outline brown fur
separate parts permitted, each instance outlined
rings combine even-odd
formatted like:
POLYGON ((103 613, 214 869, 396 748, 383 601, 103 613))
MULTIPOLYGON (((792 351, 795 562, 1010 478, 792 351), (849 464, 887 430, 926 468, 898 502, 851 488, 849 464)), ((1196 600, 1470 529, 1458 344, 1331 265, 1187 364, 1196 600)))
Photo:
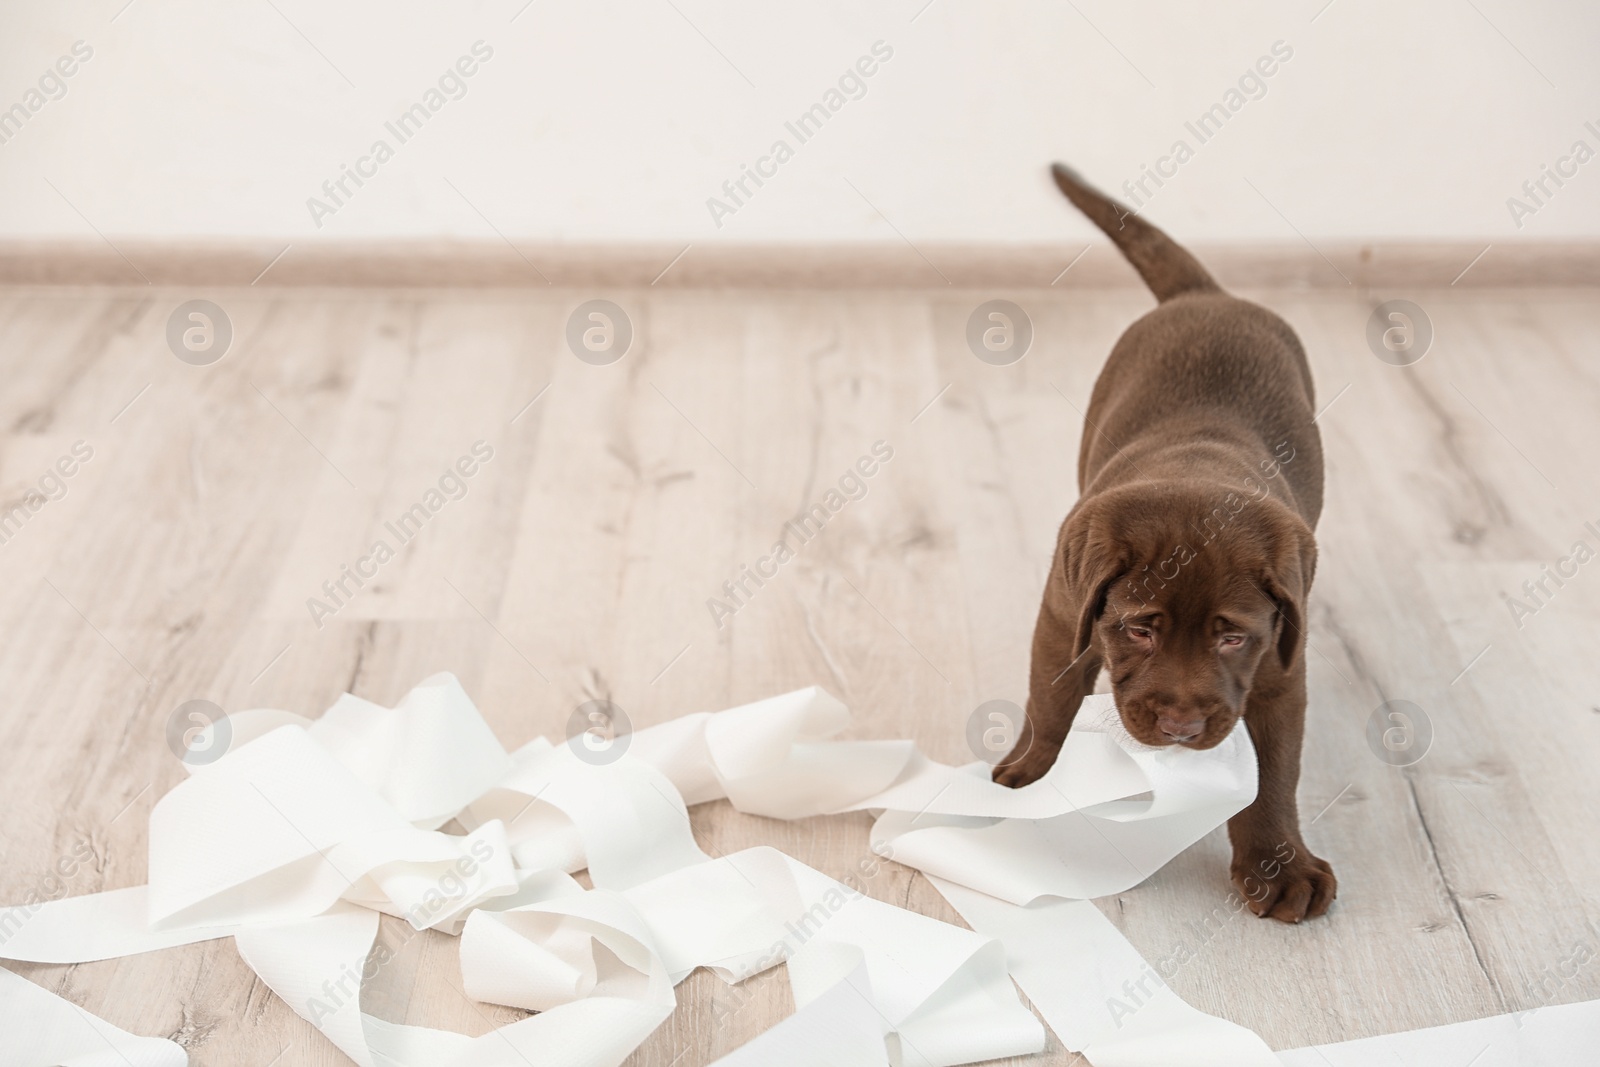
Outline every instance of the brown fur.
POLYGON ((1093 390, 1079 454, 1080 497, 1061 528, 1034 635, 1026 726, 1014 749, 994 771, 995 780, 1015 788, 1047 772, 1102 667, 1109 669, 1119 714, 1130 733, 1145 744, 1209 748, 1221 742, 1242 715, 1257 752, 1261 777, 1256 801, 1229 822, 1233 880, 1256 914, 1293 922, 1325 913, 1337 890, 1331 867, 1304 847, 1295 802, 1306 703, 1305 606, 1315 568, 1314 528, 1322 508, 1323 472, 1309 367, 1295 333, 1272 312, 1225 294, 1200 264, 1169 238, 1057 164, 1054 175, 1063 192, 1116 242, 1162 302, 1119 338, 1093 390))

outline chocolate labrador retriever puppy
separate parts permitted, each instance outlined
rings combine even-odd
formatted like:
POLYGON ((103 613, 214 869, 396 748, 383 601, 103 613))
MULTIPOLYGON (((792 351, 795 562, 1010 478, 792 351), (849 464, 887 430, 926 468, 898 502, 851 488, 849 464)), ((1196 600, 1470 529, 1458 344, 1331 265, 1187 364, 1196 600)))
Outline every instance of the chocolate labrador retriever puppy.
POLYGON ((1159 306, 1129 327, 1116 344, 1094 387, 1079 452, 1080 497, 1060 529, 1033 640, 1026 724, 1013 750, 994 771, 995 781, 1017 788, 1046 774, 1103 665, 1110 673, 1116 705, 1127 730, 1143 744, 1207 749, 1223 741, 1242 715, 1257 752, 1260 772, 1257 800, 1229 822, 1233 880, 1256 914, 1294 923, 1327 911, 1337 887, 1330 865, 1307 850, 1300 833, 1296 797, 1306 700, 1305 607, 1317 557, 1313 531, 1323 503, 1322 453, 1314 418, 1312 377, 1302 347, 1290 327, 1270 311, 1225 294, 1198 261, 1163 233, 1057 164, 1052 173, 1063 194, 1112 239, 1157 297, 1159 306))

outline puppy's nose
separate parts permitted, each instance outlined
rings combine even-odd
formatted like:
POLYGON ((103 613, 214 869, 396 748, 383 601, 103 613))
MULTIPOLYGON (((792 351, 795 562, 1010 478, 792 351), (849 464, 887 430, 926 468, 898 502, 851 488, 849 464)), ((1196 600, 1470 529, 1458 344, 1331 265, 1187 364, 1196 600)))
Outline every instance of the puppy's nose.
POLYGON ((1158 728, 1163 735, 1174 742, 1180 743, 1192 740, 1199 736, 1204 730, 1204 720, 1179 721, 1162 718, 1158 720, 1158 728))

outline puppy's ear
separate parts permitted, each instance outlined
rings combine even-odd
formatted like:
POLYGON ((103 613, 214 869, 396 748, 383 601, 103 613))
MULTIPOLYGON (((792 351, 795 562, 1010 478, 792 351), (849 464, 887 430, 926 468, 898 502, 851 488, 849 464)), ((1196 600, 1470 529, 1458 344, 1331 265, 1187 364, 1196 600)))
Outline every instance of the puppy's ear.
POLYGON ((1093 500, 1079 504, 1064 522, 1058 544, 1058 556, 1065 594, 1065 617, 1075 622, 1074 658, 1081 656, 1092 641, 1094 625, 1104 610, 1110 586, 1129 570, 1128 555, 1124 546, 1110 538, 1103 522, 1099 521, 1096 504, 1093 500))
POLYGON ((1264 576, 1265 591, 1275 604, 1279 613, 1277 648, 1282 666, 1287 669, 1292 665, 1302 642, 1306 600, 1313 580, 1317 551, 1314 536, 1309 526, 1297 515, 1285 514, 1274 539, 1273 559, 1264 576))

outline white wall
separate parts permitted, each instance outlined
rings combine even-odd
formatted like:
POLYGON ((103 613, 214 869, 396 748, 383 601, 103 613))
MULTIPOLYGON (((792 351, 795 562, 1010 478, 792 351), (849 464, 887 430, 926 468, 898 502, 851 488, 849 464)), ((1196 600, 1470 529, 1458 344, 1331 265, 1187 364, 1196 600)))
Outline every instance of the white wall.
POLYGON ((518 241, 847 242, 914 241, 1061 242, 1090 232, 1055 196, 1044 165, 1059 156, 1114 189, 1183 138, 1198 150, 1149 205, 1150 216, 1189 239, 1406 238, 1552 239, 1600 236, 1600 161, 1588 163, 1518 229, 1505 202, 1580 139, 1600 151, 1600 6, 1575 0, 1355 0, 1227 3, 1010 0, 926 0, 713 3, 708 0, 533 0, 446 3, 301 0, 9 0, 0 11, 0 109, 23 101, 41 73, 82 39, 94 53, 0 150, 0 238, 150 236, 315 239, 494 237, 491 225, 518 241), (364 154, 392 121, 480 39, 494 54, 411 142, 317 229, 306 200, 364 154), (894 55, 737 213, 715 226, 705 201, 788 132, 783 128, 880 39, 894 55), (1183 127, 1281 39, 1294 53, 1211 142, 1202 145, 1183 127))

